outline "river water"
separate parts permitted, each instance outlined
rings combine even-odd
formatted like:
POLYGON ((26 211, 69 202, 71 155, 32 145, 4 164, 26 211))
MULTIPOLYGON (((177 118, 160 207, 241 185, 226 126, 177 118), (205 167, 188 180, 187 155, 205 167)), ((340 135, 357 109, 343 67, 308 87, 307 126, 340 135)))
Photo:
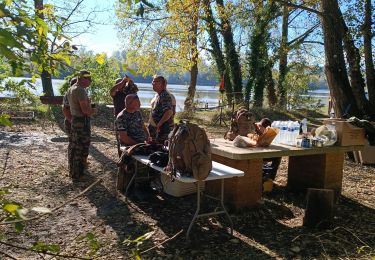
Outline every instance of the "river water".
MULTIPOLYGON (((195 98, 195 102, 198 103, 197 107, 203 107, 207 105, 209 107, 213 107, 218 106, 221 97, 218 86, 207 86, 197 85, 197 89, 195 98)), ((177 111, 182 111, 184 106, 184 101, 186 97, 187 93, 188 86, 186 85, 168 84, 168 89, 175 95, 177 103, 176 108, 177 111)), ((138 95, 143 106, 148 106, 151 100, 155 93, 152 89, 151 83, 137 83, 139 90, 138 95)), ((324 90, 313 90, 309 91, 308 95, 312 96, 317 99, 320 99, 322 104, 328 105, 329 89, 324 90)), ((60 85, 64 83, 64 80, 54 79, 53 78, 52 82, 55 95, 60 95, 59 90, 60 85)), ((37 79, 35 84, 36 88, 33 93, 37 95, 42 95, 41 79, 37 79)), ((11 96, 11 93, 0 93, 0 96, 11 96)), ((12 78, 15 80, 19 81, 27 78, 12 78)))

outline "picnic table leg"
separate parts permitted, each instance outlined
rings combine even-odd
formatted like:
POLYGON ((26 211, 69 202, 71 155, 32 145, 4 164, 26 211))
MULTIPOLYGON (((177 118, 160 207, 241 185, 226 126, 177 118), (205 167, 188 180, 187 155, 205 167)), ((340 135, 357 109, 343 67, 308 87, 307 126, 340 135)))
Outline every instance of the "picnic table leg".
POLYGON ((288 180, 287 185, 290 190, 305 190, 308 188, 333 189, 335 192, 335 198, 336 200, 341 193, 343 174, 344 152, 333 152, 335 153, 301 156, 289 156, 288 175, 288 180))
POLYGON ((194 223, 198 217, 200 210, 200 205, 201 201, 200 197, 201 197, 200 185, 201 181, 197 181, 197 208, 192 220, 191 221, 186 234, 186 238, 187 242, 189 239, 189 235, 192 227, 194 223))
MULTIPOLYGON (((256 206, 257 202, 261 199, 262 193, 262 175, 263 159, 236 160, 220 156, 221 155, 212 154, 212 160, 237 169, 244 171, 245 175, 240 178, 231 178, 225 180, 225 197, 227 204, 231 205, 235 210, 246 208, 250 208, 256 206)), ((215 194, 219 197, 220 191, 220 180, 215 180, 207 182, 206 191, 210 194, 215 194)))

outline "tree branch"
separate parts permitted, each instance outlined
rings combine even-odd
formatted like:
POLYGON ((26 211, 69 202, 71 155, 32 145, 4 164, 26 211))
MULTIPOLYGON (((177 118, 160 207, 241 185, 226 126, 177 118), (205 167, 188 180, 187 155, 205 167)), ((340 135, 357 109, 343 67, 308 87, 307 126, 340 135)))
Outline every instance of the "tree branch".
POLYGON ((287 47, 288 45, 289 47, 293 45, 293 44, 297 44, 302 42, 307 37, 319 26, 319 23, 316 24, 306 31, 306 32, 292 40, 287 43, 287 47))
POLYGON ((308 11, 312 13, 314 13, 320 16, 323 16, 324 14, 324 13, 314 9, 301 5, 290 3, 289 1, 281 0, 274 0, 277 2, 281 2, 279 3, 286 4, 288 6, 296 8, 301 9, 308 11))
POLYGON ((304 41, 303 43, 319 44, 324 46, 324 43, 319 41, 304 41))
MULTIPOLYGON (((30 252, 40 253, 48 255, 61 257, 66 258, 78 259, 87 260, 92 258, 77 257, 79 256, 69 255, 63 255, 54 253, 46 252, 42 252, 28 248, 16 245, 11 244, 1 241, 0 240, 0 244, 2 244, 9 247, 20 249, 26 251, 32 251, 30 252)), ((15 257, 14 259, 16 259, 15 257)))
POLYGON ((56 211, 73 201, 79 197, 83 195, 93 187, 97 184, 103 180, 103 177, 94 182, 84 190, 80 193, 72 198, 68 200, 62 204, 52 209, 51 212, 44 213, 31 218, 24 219, 5 222, 0 223, 0 225, 5 225, 23 222, 27 222, 29 221, 38 219, 50 214, 51 214, 56 211))
MULTIPOLYGON (((299 12, 292 18, 288 21, 288 25, 292 23, 294 19, 295 19, 304 11, 306 10, 300 10, 300 12, 299 12)), ((289 15, 290 17, 291 13, 291 11, 289 15)), ((298 9, 293 9, 296 10, 298 9)))
MULTIPOLYGON (((80 0, 76 5, 71 11, 65 19, 64 17, 64 20, 61 25, 61 28, 63 28, 69 19, 72 15, 74 13, 84 0, 80 0)), ((55 43, 58 36, 57 34, 52 41, 51 48, 51 53, 53 52, 53 48, 55 43)))
POLYGON ((145 253, 154 249, 173 239, 183 232, 183 229, 180 230, 180 231, 171 237, 158 244, 157 244, 154 246, 139 253, 141 254, 145 253))
POLYGON ((16 258, 9 254, 5 252, 1 251, 0 250, 0 254, 4 255, 9 258, 14 260, 18 260, 18 258, 16 258))

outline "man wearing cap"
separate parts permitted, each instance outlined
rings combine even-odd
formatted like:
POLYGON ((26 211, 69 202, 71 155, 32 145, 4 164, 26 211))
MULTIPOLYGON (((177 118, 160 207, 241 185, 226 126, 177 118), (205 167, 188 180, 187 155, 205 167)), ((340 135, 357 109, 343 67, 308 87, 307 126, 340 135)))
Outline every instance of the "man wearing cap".
POLYGON ((153 89, 158 95, 156 100, 151 109, 151 114, 148 128, 151 138, 158 143, 164 144, 164 141, 167 140, 169 132, 173 129, 173 115, 172 98, 170 94, 166 90, 167 83, 166 79, 162 76, 155 76, 152 82, 153 89))
POLYGON ((138 92, 138 88, 136 84, 127 76, 123 77, 125 78, 120 78, 116 79, 116 81, 115 85, 111 88, 110 93, 111 96, 113 100, 115 117, 125 108, 125 104, 124 101, 127 95, 130 94, 135 94, 138 92))
POLYGON ((142 143, 148 140, 149 136, 148 130, 145 126, 142 116, 139 110, 140 108, 140 100, 136 94, 128 94, 125 99, 125 109, 119 113, 115 122, 116 124, 116 128, 119 133, 119 137, 121 144, 129 146, 139 143, 142 143))
POLYGON ((81 70, 77 76, 77 82, 68 89, 65 95, 70 107, 71 119, 71 137, 72 142, 68 152, 69 160, 69 172, 71 177, 75 180, 79 180, 83 177, 85 165, 87 161, 91 139, 91 131, 90 118, 92 114, 96 112, 96 109, 92 108, 85 89, 91 85, 91 76, 89 71, 81 70))

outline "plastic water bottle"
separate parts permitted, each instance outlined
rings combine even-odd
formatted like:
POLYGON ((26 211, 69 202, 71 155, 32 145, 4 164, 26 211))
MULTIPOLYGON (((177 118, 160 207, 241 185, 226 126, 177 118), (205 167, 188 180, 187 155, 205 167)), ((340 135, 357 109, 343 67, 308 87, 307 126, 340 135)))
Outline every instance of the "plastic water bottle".
POLYGON ((287 122, 285 121, 281 121, 280 132, 281 132, 280 139, 281 139, 280 142, 281 144, 285 144, 286 143, 287 133, 287 122))
POLYGON ((306 134, 307 132, 307 119, 305 118, 303 118, 302 122, 301 120, 302 126, 302 130, 303 134, 306 134))
POLYGON ((293 124, 293 132, 292 136, 291 145, 295 145, 296 143, 297 138, 299 135, 299 133, 300 125, 298 121, 295 121, 293 124))
POLYGON ((278 144, 279 143, 280 135, 280 124, 279 126, 280 121, 273 121, 271 125, 271 127, 278 129, 279 129, 279 132, 274 139, 272 143, 274 144, 278 144))
POLYGON ((287 145, 292 145, 293 143, 293 139, 294 139, 293 135, 294 127, 294 122, 292 121, 288 121, 287 137, 287 142, 286 140, 287 145))

